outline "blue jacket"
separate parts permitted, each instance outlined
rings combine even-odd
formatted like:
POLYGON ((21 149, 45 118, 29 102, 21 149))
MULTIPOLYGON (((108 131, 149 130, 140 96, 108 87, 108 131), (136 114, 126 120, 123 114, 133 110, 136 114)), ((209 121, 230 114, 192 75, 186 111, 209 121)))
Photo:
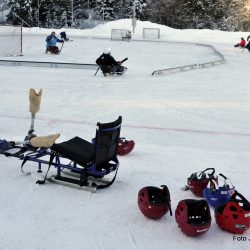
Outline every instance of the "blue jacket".
POLYGON ((50 35, 48 36, 47 36, 46 40, 47 44, 47 48, 49 46, 53 47, 57 45, 56 44, 57 42, 62 43, 63 43, 63 40, 58 39, 57 37, 53 37, 50 35))

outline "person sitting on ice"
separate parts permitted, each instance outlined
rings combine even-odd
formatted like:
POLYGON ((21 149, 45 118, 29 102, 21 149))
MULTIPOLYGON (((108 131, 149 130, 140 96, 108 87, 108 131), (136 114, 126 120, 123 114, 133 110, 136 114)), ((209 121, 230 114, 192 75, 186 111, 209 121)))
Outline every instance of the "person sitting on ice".
POLYGON ((122 66, 120 66, 121 63, 115 60, 111 54, 111 49, 109 48, 105 48, 102 55, 96 60, 96 62, 100 67, 104 75, 105 76, 112 75, 116 72, 120 72, 125 70, 124 69, 122 66))
POLYGON ((52 35, 47 36, 46 41, 47 42, 46 53, 51 52, 53 54, 58 54, 60 52, 58 47, 56 45, 57 42, 62 43, 64 43, 64 41, 57 38, 55 33, 54 31, 50 34, 52 35))
POLYGON ((244 48, 246 44, 246 40, 242 37, 241 36, 241 41, 237 44, 234 45, 234 47, 239 47, 244 48))
POLYGON ((65 31, 62 31, 60 34, 62 40, 67 41, 69 41, 69 37, 68 39, 65 31))

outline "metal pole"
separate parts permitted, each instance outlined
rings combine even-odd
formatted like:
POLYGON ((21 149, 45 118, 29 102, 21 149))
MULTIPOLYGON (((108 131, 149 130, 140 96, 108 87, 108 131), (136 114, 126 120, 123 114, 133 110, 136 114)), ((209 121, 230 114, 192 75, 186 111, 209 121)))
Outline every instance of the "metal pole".
POLYGON ((90 19, 89 6, 89 0, 88 0, 87 4, 88 14, 88 19, 90 19))
POLYGON ((23 25, 21 25, 21 54, 19 55, 23 56, 23 25))
POLYGON ((91 19, 90 15, 90 11, 89 0, 88 0, 87 4, 88 16, 88 24, 90 24, 90 17, 91 19))
POLYGON ((72 22, 71 26, 73 27, 74 21, 74 1, 72 0, 72 22))
POLYGON ((38 0, 38 29, 40 26, 40 7, 42 3, 44 0, 38 0))
POLYGON ((40 25, 39 22, 39 17, 40 19, 39 15, 40 5, 39 0, 38 1, 38 29, 40 25))
POLYGON ((132 22, 133 30, 133 34, 135 31, 135 21, 136 23, 135 16, 135 11, 136 7, 135 9, 136 1, 137 0, 134 0, 133 5, 133 18, 132 22))
POLYGON ((0 21, 4 22, 3 14, 3 10, 4 2, 1 6, 2 16, 2 20, 0 21))

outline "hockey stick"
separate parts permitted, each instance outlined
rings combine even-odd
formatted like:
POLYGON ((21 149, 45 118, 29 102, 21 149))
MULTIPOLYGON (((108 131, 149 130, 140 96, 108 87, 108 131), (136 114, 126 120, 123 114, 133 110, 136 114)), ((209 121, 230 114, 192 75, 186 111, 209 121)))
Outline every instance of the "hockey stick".
MULTIPOLYGON (((113 67, 113 72, 111 73, 115 74, 116 70, 125 62, 129 59, 127 57, 125 58, 118 63, 118 65, 113 67)), ((127 68, 122 66, 122 67, 126 69, 125 70, 126 72, 127 68)))
POLYGON ((61 47, 59 53, 61 53, 64 43, 65 42, 63 42, 61 47))
POLYGON ((129 59, 127 57, 125 58, 121 61, 120 60, 120 65, 129 59))
POLYGON ((96 71, 94 75, 95 75, 95 77, 98 72, 101 66, 99 64, 99 66, 96 71))

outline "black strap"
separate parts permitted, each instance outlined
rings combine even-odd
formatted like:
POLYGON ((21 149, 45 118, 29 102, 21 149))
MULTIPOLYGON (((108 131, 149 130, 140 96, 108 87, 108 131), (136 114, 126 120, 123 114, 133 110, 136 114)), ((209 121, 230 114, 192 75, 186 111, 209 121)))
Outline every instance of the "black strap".
POLYGON ((241 194, 239 193, 235 190, 234 194, 231 196, 230 200, 235 202, 238 203, 242 203, 248 206, 250 206, 250 204, 248 200, 241 194), (236 196, 240 197, 241 199, 242 200, 236 199, 236 196))
MULTIPOLYGON (((23 158, 23 161, 21 165, 21 171, 25 174, 27 174, 23 171, 23 167, 25 164, 29 159, 29 155, 33 153, 33 151, 30 152, 32 153, 28 153, 24 156, 23 153, 29 150, 32 150, 27 147, 23 147, 20 149, 21 150, 15 153, 16 154, 18 155, 11 155, 19 158, 22 160, 23 158), (24 157, 22 157, 23 155, 24 157)), ((36 149, 35 147, 34 149, 36 149)))
POLYGON ((22 160, 23 158, 23 153, 27 151, 27 149, 22 147, 14 146, 16 147, 11 148, 13 149, 15 148, 20 149, 20 150, 14 153, 11 153, 7 151, 9 150, 1 152, 0 153, 1 154, 2 154, 6 156, 7 157, 14 157, 18 158, 22 160))
POLYGON ((44 180, 37 180, 36 184, 45 184, 45 183, 47 176, 48 173, 53 162, 54 158, 56 154, 57 153, 52 152, 54 153, 51 153, 49 163, 48 169, 44 178, 44 180))
POLYGON ((207 171, 212 170, 212 173, 211 171, 210 175, 214 175, 215 172, 215 168, 208 168, 206 169, 200 173, 205 173, 207 171))
POLYGON ((108 187, 112 185, 114 182, 116 178, 118 171, 119 165, 117 165, 116 172, 112 180, 106 184, 98 185, 96 185, 96 189, 103 189, 108 187))
POLYGON ((23 160, 22 164, 21 165, 21 170, 24 174, 25 172, 23 171, 23 167, 26 162, 27 162, 28 158, 28 156, 26 155, 23 160))
POLYGON ((215 194, 216 190, 216 184, 213 182, 216 182, 216 178, 215 180, 214 176, 209 176, 209 189, 212 194, 215 194))
POLYGON ((200 174, 198 176, 198 177, 202 176, 206 171, 212 170, 213 171, 209 174, 208 175, 209 179, 214 179, 215 181, 214 172, 215 174, 215 169, 213 168, 208 168, 204 170, 199 173, 199 172, 196 172, 200 174))
POLYGON ((221 173, 219 175, 225 179, 226 181, 228 178, 226 176, 221 173))
POLYGON ((168 203, 169 210, 170 212, 171 217, 172 215, 171 202, 169 189, 168 188, 166 185, 161 185, 162 189, 163 193, 164 191, 164 196, 165 196, 168 203))

